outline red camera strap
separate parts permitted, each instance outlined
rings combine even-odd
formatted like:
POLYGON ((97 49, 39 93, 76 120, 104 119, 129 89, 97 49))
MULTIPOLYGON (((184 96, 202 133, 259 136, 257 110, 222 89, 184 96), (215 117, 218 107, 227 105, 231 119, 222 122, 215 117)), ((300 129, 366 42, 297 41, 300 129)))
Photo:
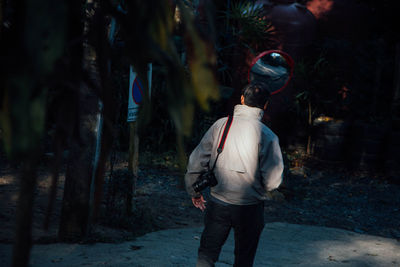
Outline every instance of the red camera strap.
POLYGON ((230 129, 233 119, 233 115, 229 115, 231 116, 228 116, 228 119, 224 129, 223 134, 220 141, 217 151, 219 153, 221 153, 223 149, 225 144, 226 138, 230 129))
POLYGON ((215 160, 214 164, 212 168, 212 170, 215 168, 217 160, 218 160, 219 155, 222 151, 224 147, 226 139, 230 129, 233 119, 233 115, 229 115, 228 118, 227 122, 226 122, 224 130, 218 147, 217 152, 217 156, 215 160))

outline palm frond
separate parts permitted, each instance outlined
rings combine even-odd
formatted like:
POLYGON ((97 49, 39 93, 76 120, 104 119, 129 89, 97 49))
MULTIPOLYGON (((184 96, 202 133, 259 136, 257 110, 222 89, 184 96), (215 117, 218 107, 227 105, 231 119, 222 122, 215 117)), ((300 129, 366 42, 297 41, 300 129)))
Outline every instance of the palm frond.
POLYGON ((265 19, 264 14, 263 6, 259 4, 248 2, 235 2, 231 4, 231 8, 229 11, 229 19, 231 22, 237 29, 235 33, 241 40, 247 43, 261 42, 266 41, 271 39, 272 35, 273 28, 271 22, 265 19))

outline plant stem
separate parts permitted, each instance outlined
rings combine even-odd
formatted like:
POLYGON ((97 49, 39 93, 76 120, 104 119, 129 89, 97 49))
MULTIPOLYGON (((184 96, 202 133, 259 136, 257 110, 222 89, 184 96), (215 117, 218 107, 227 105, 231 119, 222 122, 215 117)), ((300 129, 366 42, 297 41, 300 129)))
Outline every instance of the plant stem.
POLYGON ((308 104, 308 121, 309 127, 308 136, 307 149, 306 151, 307 155, 310 155, 311 151, 311 135, 312 119, 312 111, 311 102, 309 99, 308 104))

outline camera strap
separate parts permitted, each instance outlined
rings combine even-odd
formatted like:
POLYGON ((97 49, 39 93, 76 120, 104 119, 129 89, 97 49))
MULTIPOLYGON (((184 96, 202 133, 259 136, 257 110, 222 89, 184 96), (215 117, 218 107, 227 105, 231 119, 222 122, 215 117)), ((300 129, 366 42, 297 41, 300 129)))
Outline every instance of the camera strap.
POLYGON ((223 150, 227 136, 231 126, 233 119, 233 115, 229 115, 228 118, 227 122, 225 125, 225 127, 220 141, 219 145, 217 149, 217 155, 212 168, 211 171, 213 171, 216 165, 216 163, 220 154, 223 150))

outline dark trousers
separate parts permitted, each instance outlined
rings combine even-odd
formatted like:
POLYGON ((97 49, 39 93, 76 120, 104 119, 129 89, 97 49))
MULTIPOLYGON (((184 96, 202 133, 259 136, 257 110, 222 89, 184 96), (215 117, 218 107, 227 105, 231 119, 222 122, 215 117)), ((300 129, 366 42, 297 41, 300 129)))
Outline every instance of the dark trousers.
POLYGON ((221 249, 227 238, 231 229, 234 229, 235 248, 234 252, 235 256, 234 267, 244 267, 253 266, 256 251, 260 235, 264 226, 263 203, 252 205, 224 205, 213 201, 209 201, 207 207, 205 217, 205 227, 201 237, 200 246, 198 253, 197 267, 210 266, 214 266, 214 263, 218 260, 221 249))

